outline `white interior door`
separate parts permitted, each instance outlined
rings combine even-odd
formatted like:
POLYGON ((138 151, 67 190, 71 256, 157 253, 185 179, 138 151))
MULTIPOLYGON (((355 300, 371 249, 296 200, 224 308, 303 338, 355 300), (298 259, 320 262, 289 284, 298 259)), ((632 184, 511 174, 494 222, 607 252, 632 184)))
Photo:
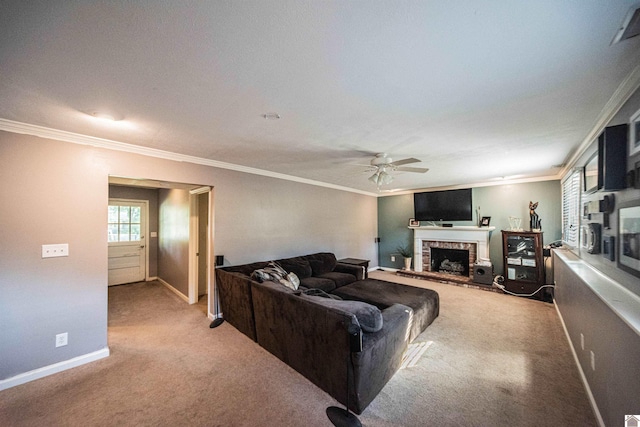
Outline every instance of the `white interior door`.
POLYGON ((145 235, 147 215, 146 203, 127 200, 110 199, 108 209, 108 282, 109 286, 146 280, 146 246, 145 235))

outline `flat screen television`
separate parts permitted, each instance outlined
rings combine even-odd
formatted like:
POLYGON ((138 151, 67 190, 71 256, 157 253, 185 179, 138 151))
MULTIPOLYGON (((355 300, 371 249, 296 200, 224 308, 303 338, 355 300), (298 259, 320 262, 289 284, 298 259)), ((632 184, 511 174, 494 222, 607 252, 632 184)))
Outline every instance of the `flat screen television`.
POLYGON ((473 219, 472 196, 472 192, 470 188, 469 189, 451 190, 418 193, 414 193, 414 212, 415 220, 420 221, 469 221, 473 219))

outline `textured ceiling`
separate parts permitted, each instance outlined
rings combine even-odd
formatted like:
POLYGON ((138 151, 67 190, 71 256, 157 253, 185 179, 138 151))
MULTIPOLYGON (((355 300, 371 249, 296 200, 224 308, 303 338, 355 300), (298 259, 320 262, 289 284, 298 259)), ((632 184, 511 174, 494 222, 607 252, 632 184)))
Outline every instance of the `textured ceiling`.
POLYGON ((398 173, 386 190, 468 185, 501 179, 557 176, 561 168, 617 105, 607 105, 640 64, 640 37, 609 45, 633 1, 612 0, 590 1, 546 0, 534 1, 284 1, 280 0, 91 2, 83 1, 0 1, 0 118, 260 169, 375 193, 364 167, 377 152, 387 152, 394 160, 412 156, 423 161, 412 166, 431 168, 427 174, 398 173), (98 110, 124 119, 112 125, 101 123, 86 113, 98 110), (280 120, 266 120, 263 113, 279 113, 280 120))

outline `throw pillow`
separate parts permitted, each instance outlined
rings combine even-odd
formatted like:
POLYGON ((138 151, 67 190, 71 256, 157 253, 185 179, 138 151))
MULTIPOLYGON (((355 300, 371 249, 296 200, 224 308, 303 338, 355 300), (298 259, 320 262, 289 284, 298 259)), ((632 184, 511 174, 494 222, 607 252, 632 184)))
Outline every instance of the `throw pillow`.
POLYGON ((279 280, 280 283, 289 288, 295 291, 298 290, 299 284, 300 286, 300 281, 298 277, 295 273, 291 272, 279 280))
POLYGON ((300 284, 300 281, 296 274, 292 272, 288 273, 276 262, 272 261, 264 268, 254 270, 251 275, 251 278, 261 283, 264 281, 272 281, 277 282, 295 291, 297 290, 300 284))

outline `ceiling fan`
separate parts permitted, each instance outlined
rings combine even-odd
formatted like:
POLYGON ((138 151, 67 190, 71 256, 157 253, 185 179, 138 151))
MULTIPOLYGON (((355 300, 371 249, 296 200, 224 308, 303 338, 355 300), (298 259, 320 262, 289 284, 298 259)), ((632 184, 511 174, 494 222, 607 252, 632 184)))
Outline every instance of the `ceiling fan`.
POLYGON ((421 162, 421 160, 415 158, 411 158, 395 161, 385 153, 378 153, 371 161, 369 171, 374 171, 374 173, 368 180, 376 185, 378 189, 392 182, 394 177, 391 173, 396 171, 420 173, 425 173, 430 169, 426 168, 409 167, 404 165, 421 162))

